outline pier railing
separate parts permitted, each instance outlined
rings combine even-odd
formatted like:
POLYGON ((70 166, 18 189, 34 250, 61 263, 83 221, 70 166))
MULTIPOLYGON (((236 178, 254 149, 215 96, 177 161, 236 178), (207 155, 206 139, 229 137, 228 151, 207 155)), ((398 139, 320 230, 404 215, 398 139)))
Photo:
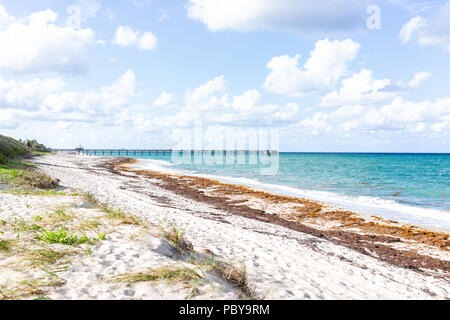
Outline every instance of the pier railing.
POLYGON ((278 154, 278 150, 184 150, 162 149, 52 149, 53 151, 58 152, 63 152, 80 154, 85 155, 118 155, 118 156, 122 155, 126 156, 135 155, 142 155, 140 156, 149 155, 170 155, 175 154, 182 155, 187 154, 206 153, 214 155, 217 154, 228 154, 251 153, 262 153, 270 155, 278 154))

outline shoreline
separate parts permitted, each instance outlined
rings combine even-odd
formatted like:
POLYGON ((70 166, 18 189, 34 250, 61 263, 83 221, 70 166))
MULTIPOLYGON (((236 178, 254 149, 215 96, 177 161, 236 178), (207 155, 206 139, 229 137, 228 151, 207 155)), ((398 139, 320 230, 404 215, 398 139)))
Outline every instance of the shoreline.
MULTIPOLYGON (((309 199, 337 209, 351 211, 363 215, 375 216, 388 220, 394 220, 404 225, 411 225, 439 232, 450 233, 450 212, 444 207, 421 206, 408 203, 399 202, 394 199, 386 199, 379 197, 369 195, 354 197, 324 190, 305 190, 298 187, 288 185, 263 182, 257 179, 240 177, 215 175, 210 173, 191 172, 180 169, 172 169, 170 163, 165 160, 161 160, 129 157, 122 157, 134 159, 140 162, 132 167, 144 170, 154 171, 170 175, 179 175, 196 177, 219 181, 226 184, 241 185, 256 190, 282 196, 309 199), (163 164, 169 164, 167 167, 163 164)), ((110 157, 111 158, 118 158, 118 156, 110 157)))
MULTIPOLYGON (((350 211, 365 217, 380 218, 383 220, 388 220, 395 221, 399 224, 407 226, 413 226, 432 231, 450 234, 450 228, 436 226, 423 223, 408 221, 396 218, 390 218, 384 217, 375 213, 369 213, 361 209, 354 209, 348 208, 344 205, 339 203, 339 201, 334 202, 333 200, 324 200, 319 197, 306 196, 293 194, 293 192, 285 192, 275 188, 279 187, 296 188, 282 185, 275 185, 267 184, 268 187, 242 183, 234 182, 235 177, 220 176, 216 176, 209 174, 202 174, 184 173, 176 171, 162 171, 133 166, 148 159, 124 157, 112 157, 116 158, 133 159, 134 163, 132 165, 134 169, 145 170, 175 176, 183 176, 210 180, 219 182, 227 185, 242 186, 259 192, 272 194, 277 196, 293 198, 305 199, 319 203, 324 206, 337 210, 346 211, 350 211)), ((398 203, 397 204, 410 207, 413 209, 423 209, 440 211, 440 209, 432 208, 414 207, 410 205, 398 203)), ((380 208, 377 210, 384 210, 380 208)))
POLYGON ((367 215, 336 209, 318 201, 273 194, 240 185, 229 184, 209 179, 191 176, 167 174, 152 171, 131 169, 130 165, 135 164, 140 160, 131 158, 118 158, 106 166, 114 173, 131 172, 162 181, 159 186, 185 197, 213 205, 222 210, 248 218, 274 224, 322 238, 358 251, 364 254, 375 252, 379 259, 398 266, 413 269, 417 269, 421 267, 442 269, 446 272, 450 271, 450 264, 431 257, 402 250, 393 249, 389 246, 384 246, 379 243, 389 244, 412 240, 436 247, 441 250, 449 253, 450 245, 449 234, 432 231, 428 228, 422 228, 412 225, 406 225, 400 222, 367 215), (346 224, 329 228, 319 226, 323 221, 318 224, 310 222, 306 224, 299 220, 297 216, 289 216, 285 213, 268 213, 264 211, 264 206, 257 208, 245 205, 249 198, 236 200, 226 196, 235 194, 244 194, 281 204, 292 203, 303 206, 300 210, 301 214, 311 217, 316 220, 342 220, 346 224), (214 193, 207 194, 207 188, 222 188, 228 189, 218 196, 214 193), (348 221, 352 228, 348 228, 348 221), (188 183, 182 184, 186 179, 188 183), (346 232, 341 228, 345 226, 346 232), (193 184, 195 188, 189 188, 193 184), (365 245, 361 245, 363 241, 365 245))
MULTIPOLYGON (((376 228, 376 223, 382 225, 382 220, 362 221, 360 217, 349 212, 332 210, 314 201, 279 196, 201 178, 175 177, 153 172, 137 172, 127 167, 131 158, 85 157, 58 154, 33 159, 38 171, 60 181, 60 191, 72 194, 67 196, 43 196, 0 192, 0 219, 9 220, 1 237, 14 237, 13 230, 8 231, 9 221, 16 215, 27 221, 38 214, 46 219, 56 205, 69 205, 75 217, 66 227, 70 230, 77 230, 79 223, 101 218, 98 231, 103 237, 92 245, 72 248, 78 250, 89 250, 89 254, 71 256, 71 264, 57 273, 58 284, 46 290, 50 299, 224 299, 256 298, 263 299, 446 299, 450 297, 448 234, 420 234, 421 230, 398 227, 376 228), (169 266, 186 268, 199 272, 194 287, 192 280, 179 282, 143 281, 129 284, 111 283, 111 279, 116 279, 124 274, 135 277, 144 275, 151 269, 169 266), (241 275, 239 282, 224 279, 222 270, 233 265, 240 266, 234 274, 241 275), (88 193, 95 197, 97 205, 92 209, 80 195, 88 193), (213 269, 204 263, 212 257, 221 263, 222 269, 213 269), (177 232, 175 247, 169 230, 177 232), (109 215, 119 216, 120 220, 110 220, 109 215), (198 261, 202 266, 203 271, 198 270, 198 261), (196 264, 190 262, 194 257, 196 264)), ((19 281, 21 263, 0 264, 0 289, 5 278, 19 281)), ((43 272, 32 268, 30 277, 43 272)), ((16 252, 12 251, 6 257, 13 260, 16 252)), ((28 233, 29 240, 33 239, 33 233, 28 233)))

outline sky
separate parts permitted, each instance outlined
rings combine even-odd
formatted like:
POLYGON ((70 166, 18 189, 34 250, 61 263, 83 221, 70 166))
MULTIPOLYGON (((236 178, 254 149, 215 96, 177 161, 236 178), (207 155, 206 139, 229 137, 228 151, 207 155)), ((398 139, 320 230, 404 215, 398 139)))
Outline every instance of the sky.
POLYGON ((226 140, 241 142, 256 133, 264 131, 277 138, 280 151, 315 152, 450 152, 450 1, 361 0, 88 0, 0 0, 0 134, 23 139, 35 139, 53 148, 73 148, 79 145, 89 148, 176 148, 188 142, 194 132, 201 132, 203 147, 215 148, 226 140))

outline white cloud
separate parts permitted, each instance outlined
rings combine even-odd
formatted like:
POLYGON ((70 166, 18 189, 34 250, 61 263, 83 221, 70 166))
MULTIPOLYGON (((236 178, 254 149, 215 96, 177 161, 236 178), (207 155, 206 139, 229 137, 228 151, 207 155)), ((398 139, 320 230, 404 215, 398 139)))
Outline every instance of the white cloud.
POLYGON ((134 45, 141 50, 153 50, 156 48, 158 40, 156 36, 151 32, 144 32, 141 36, 139 31, 135 31, 128 26, 124 26, 120 25, 117 29, 115 34, 114 43, 123 47, 128 47, 134 45))
POLYGON ((389 79, 377 80, 373 78, 373 74, 371 70, 363 69, 359 73, 355 73, 352 77, 342 80, 342 85, 339 91, 335 90, 323 97, 321 102, 321 106, 336 106, 352 104, 370 104, 395 98, 396 92, 381 91, 392 83, 389 79))
POLYGON ((354 30, 364 28, 366 16, 365 11, 370 1, 362 0, 280 0, 276 1, 270 0, 189 0, 187 6, 187 14, 189 18, 203 22, 210 30, 215 31, 228 29, 241 31, 264 30, 294 31, 303 33, 320 32, 334 32, 354 30))
POLYGON ((191 123, 202 118, 210 124, 216 124, 232 126, 257 125, 276 125, 285 122, 290 122, 299 109, 298 105, 294 103, 289 103, 284 106, 273 104, 265 104, 261 102, 262 94, 256 89, 245 91, 240 95, 231 97, 226 93, 226 89, 224 77, 220 76, 192 90, 188 90, 186 97, 186 105, 180 113, 171 118, 173 123, 191 123))
POLYGON ((154 106, 159 107, 164 107, 172 103, 174 98, 174 95, 163 91, 159 97, 157 98, 153 104, 154 106))
POLYGON ((16 124, 25 122, 22 120, 51 121, 96 122, 105 124, 114 120, 119 112, 129 108, 132 104, 130 99, 138 94, 135 91, 135 74, 130 70, 121 75, 111 86, 104 86, 96 90, 91 90, 84 92, 64 91, 66 84, 59 78, 41 80, 37 78, 27 82, 11 80, 7 81, 0 78, 0 119, 7 119, 11 127, 10 113, 14 115, 16 124))
POLYGON ((7 81, 1 78, 0 79, 0 109, 5 108, 16 108, 37 110, 42 100, 49 95, 59 91, 66 86, 63 80, 59 78, 42 80, 37 78, 27 82, 13 80, 7 81))
POLYGON ((422 46, 438 46, 443 47, 446 51, 450 52, 450 1, 448 1, 440 7, 437 13, 430 17, 426 18, 419 16, 417 16, 409 20, 402 28, 399 34, 399 38, 405 43, 415 40, 422 46))
POLYGON ((415 132, 429 135, 438 133, 443 136, 450 136, 450 99, 440 99, 433 101, 424 101, 416 102, 405 100, 401 97, 397 97, 390 103, 380 107, 355 105, 342 107, 335 111, 330 113, 318 112, 312 116, 299 122, 297 126, 313 133, 318 134, 323 132, 341 134, 346 132, 350 132, 356 134, 363 132, 367 133, 386 132, 415 132))
POLYGON ((422 28, 426 25, 425 21, 422 17, 418 16, 411 18, 407 23, 403 25, 399 34, 399 37, 403 43, 406 43, 410 41, 412 37, 413 33, 414 33, 422 28))
POLYGON ((414 74, 414 75, 413 79, 408 82, 408 87, 412 88, 416 88, 420 83, 431 77, 431 73, 427 72, 421 72, 414 74))
POLYGON ((359 104, 357 105, 376 104, 383 102, 390 101, 396 98, 399 92, 408 89, 415 88, 423 81, 430 77, 432 75, 427 72, 421 72, 414 74, 414 77, 409 82, 405 84, 399 81, 395 84, 389 79, 374 79, 372 70, 363 69, 358 73, 354 74, 350 77, 342 80, 342 84, 339 91, 335 90, 322 97, 320 105, 325 107, 329 107, 359 104))
POLYGON ((188 105, 197 105, 206 103, 207 105, 210 98, 214 99, 217 98, 212 94, 224 92, 226 87, 224 79, 224 76, 219 76, 198 87, 193 90, 188 90, 186 100, 188 105))
POLYGON ((271 70, 264 83, 264 88, 274 93, 286 95, 294 97, 299 97, 313 93, 331 89, 341 77, 346 75, 348 71, 348 62, 354 60, 360 48, 360 44, 350 39, 332 42, 327 39, 317 41, 314 49, 311 53, 309 58, 302 68, 298 66, 299 54, 292 58, 286 55, 275 57, 267 64, 267 68, 271 70))
POLYGON ((61 27, 56 25, 57 14, 50 10, 36 12, 23 19, 17 19, 7 14, 3 6, 0 3, 0 48, 9 48, 6 50, 0 50, 0 68, 7 71, 24 72, 47 72, 51 71, 62 72, 78 73, 86 71, 85 61, 82 59, 85 48, 91 44, 95 43, 94 38, 94 32, 90 29, 82 29, 78 30, 68 27, 61 27))

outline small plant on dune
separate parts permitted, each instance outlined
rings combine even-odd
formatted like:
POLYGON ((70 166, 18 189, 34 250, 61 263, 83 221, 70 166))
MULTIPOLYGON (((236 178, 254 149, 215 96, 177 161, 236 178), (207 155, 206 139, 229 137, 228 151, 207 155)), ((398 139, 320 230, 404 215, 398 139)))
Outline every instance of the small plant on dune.
POLYGON ((88 193, 84 193, 82 197, 84 202, 91 208, 95 208, 101 205, 100 204, 100 203, 96 197, 91 193, 87 192, 88 193))
POLYGON ((80 236, 73 234, 68 234, 67 230, 63 229, 53 232, 45 230, 36 237, 45 242, 50 243, 54 243, 70 245, 83 244, 87 243, 91 244, 95 242, 95 240, 89 237, 85 234, 80 236))
POLYGON ((128 215, 122 210, 120 208, 116 209, 104 203, 102 203, 91 193, 83 193, 83 199, 85 203, 87 203, 90 208, 99 208, 103 212, 108 219, 115 220, 120 224, 141 225, 142 221, 137 217, 133 215, 128 215))
POLYGON ((155 281, 164 281, 173 282, 177 281, 184 282, 190 281, 194 279, 199 276, 195 270, 185 267, 162 266, 162 267, 150 269, 144 272, 135 274, 126 274, 120 275, 112 279, 117 282, 126 282, 130 284, 138 282, 155 281))
POLYGON ((102 233, 98 234, 98 240, 102 240, 102 241, 106 239, 106 237, 105 233, 102 233))
POLYGON ((68 251, 57 251, 50 248, 45 248, 43 249, 31 250, 24 255, 24 260, 29 261, 32 266, 38 266, 42 265, 55 264, 65 257, 72 253, 68 251))
POLYGON ((13 241, 11 240, 0 240, 0 251, 9 252, 12 250, 13 245, 13 241))
POLYGON ((15 222, 14 223, 14 231, 16 232, 20 232, 37 231, 41 229, 41 227, 40 226, 35 224, 31 225, 30 225, 25 221, 21 219, 16 218, 15 222))
POLYGON ((77 225, 77 229, 84 230, 90 230, 94 231, 98 229, 100 227, 101 223, 99 219, 98 218, 95 218, 91 219, 87 219, 81 220, 78 226, 77 225))
POLYGON ((115 220, 119 221, 120 224, 124 224, 137 225, 141 224, 141 221, 136 217, 132 215, 127 215, 124 211, 119 208, 119 209, 112 208, 105 204, 101 204, 100 208, 105 214, 108 219, 115 220))
POLYGON ((192 252, 193 250, 193 245, 187 240, 186 239, 181 231, 176 224, 177 223, 173 223, 171 227, 168 231, 166 229, 163 233, 163 237, 167 239, 170 243, 173 249, 178 253, 182 255, 183 255, 188 252, 192 252))
POLYGON ((71 209, 65 206, 59 205, 61 206, 58 206, 50 212, 50 216, 54 222, 58 222, 67 221, 73 220, 76 216, 75 215, 71 209))

